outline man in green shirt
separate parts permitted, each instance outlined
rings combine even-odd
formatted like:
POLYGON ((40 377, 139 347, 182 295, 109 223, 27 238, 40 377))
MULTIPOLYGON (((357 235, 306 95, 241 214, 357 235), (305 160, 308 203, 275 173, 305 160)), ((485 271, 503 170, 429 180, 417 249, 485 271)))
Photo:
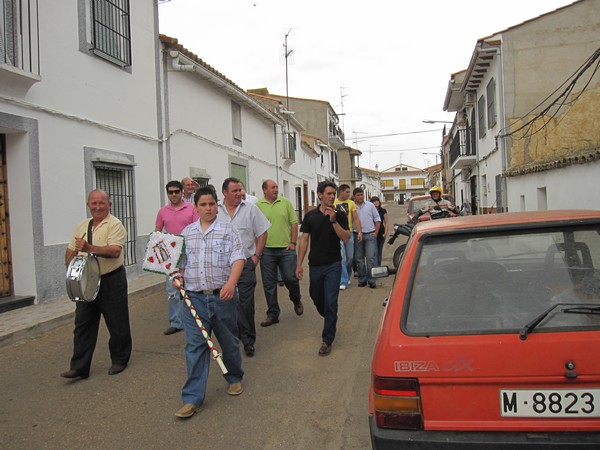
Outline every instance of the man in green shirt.
POLYGON ((268 307, 266 319, 260 323, 262 327, 270 326, 279 322, 280 309, 277 296, 277 269, 281 272, 283 282, 288 290, 290 299, 294 305, 294 310, 297 315, 303 315, 303 306, 301 299, 299 280, 295 276, 297 260, 296 247, 298 232, 298 220, 295 210, 288 199, 278 196, 278 184, 273 180, 265 180, 262 185, 264 197, 255 204, 263 213, 271 223, 261 260, 261 273, 264 291, 268 307))

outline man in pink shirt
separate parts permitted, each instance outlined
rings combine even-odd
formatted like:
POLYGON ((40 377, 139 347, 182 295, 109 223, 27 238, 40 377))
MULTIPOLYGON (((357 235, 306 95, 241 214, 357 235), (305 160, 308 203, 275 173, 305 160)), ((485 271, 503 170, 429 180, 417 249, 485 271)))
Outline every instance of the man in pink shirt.
MULTIPOLYGON (((183 185, 178 181, 169 181, 166 186, 169 203, 160 209, 157 215, 155 225, 155 231, 164 231, 171 234, 180 234, 185 227, 191 223, 199 220, 199 216, 193 203, 188 203, 183 200, 183 185)), ((168 299, 169 328, 164 331, 164 335, 171 335, 183 330, 182 315, 182 304, 179 292, 174 287, 167 276, 166 284, 166 288, 168 299)))

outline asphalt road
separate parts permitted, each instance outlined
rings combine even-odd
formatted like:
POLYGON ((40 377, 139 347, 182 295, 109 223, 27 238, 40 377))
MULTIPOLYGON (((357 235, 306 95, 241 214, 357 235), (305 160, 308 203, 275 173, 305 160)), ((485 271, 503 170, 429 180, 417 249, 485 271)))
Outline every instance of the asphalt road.
MULTIPOLYGON (((340 293, 338 331, 331 355, 327 357, 318 357, 322 322, 308 295, 308 275, 301 285, 305 310, 303 317, 295 315, 285 287, 278 288, 281 310, 280 323, 263 329, 258 324, 264 317, 266 306, 260 283, 257 288, 257 340, 255 357, 243 359, 245 392, 239 397, 226 395, 227 385, 216 363, 212 362, 206 400, 200 412, 188 420, 177 419, 173 414, 181 405, 180 391, 185 380, 184 333, 164 337, 167 309, 165 297, 162 293, 131 302, 130 307, 134 348, 129 367, 121 374, 112 377, 106 373, 110 365, 106 328, 102 325, 90 376, 87 380, 69 381, 60 377, 59 373, 68 369, 72 346, 72 325, 64 326, 29 340, 0 349, 0 449, 133 448, 278 449, 370 449, 368 422, 368 396, 371 354, 383 308, 381 303, 391 288, 392 278, 379 279, 377 289, 358 288, 354 279, 351 288, 340 293)), ((401 207, 393 206, 389 209, 391 222, 400 221, 401 207)), ((392 248, 384 250, 384 263, 391 258, 392 248)))

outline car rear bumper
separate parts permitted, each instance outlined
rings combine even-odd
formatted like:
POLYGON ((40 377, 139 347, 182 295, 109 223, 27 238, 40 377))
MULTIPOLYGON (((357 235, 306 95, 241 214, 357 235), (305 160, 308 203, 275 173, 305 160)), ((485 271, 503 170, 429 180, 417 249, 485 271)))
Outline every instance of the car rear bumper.
POLYGON ((369 416, 369 424, 373 449, 394 449, 401 448, 405 450, 417 449, 421 450, 442 448, 446 450, 457 449, 483 449, 490 450, 524 448, 558 448, 562 449, 581 448, 600 448, 600 432, 477 432, 427 431, 414 431, 381 429, 375 425, 373 416, 369 416))

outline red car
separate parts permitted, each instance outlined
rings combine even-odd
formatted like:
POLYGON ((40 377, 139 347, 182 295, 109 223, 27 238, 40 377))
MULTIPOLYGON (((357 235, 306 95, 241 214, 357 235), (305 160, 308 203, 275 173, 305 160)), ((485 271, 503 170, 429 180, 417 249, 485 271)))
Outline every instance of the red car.
POLYGON ((373 354, 369 420, 373 448, 428 449, 529 448, 543 446, 563 449, 574 446, 600 449, 600 211, 563 210, 456 217, 450 221, 440 220, 417 224, 409 240, 384 312, 373 354))
MULTIPOLYGON (((430 195, 424 195, 422 196, 417 196, 413 197, 408 201, 407 210, 408 221, 411 221, 415 213, 426 205, 431 198, 430 195)), ((455 205, 455 200, 451 194, 442 194, 442 198, 446 200, 455 205)), ((431 220, 430 213, 425 213, 419 217, 419 222, 427 221, 431 220)), ((453 217, 454 215, 452 212, 451 214, 453 217)))

